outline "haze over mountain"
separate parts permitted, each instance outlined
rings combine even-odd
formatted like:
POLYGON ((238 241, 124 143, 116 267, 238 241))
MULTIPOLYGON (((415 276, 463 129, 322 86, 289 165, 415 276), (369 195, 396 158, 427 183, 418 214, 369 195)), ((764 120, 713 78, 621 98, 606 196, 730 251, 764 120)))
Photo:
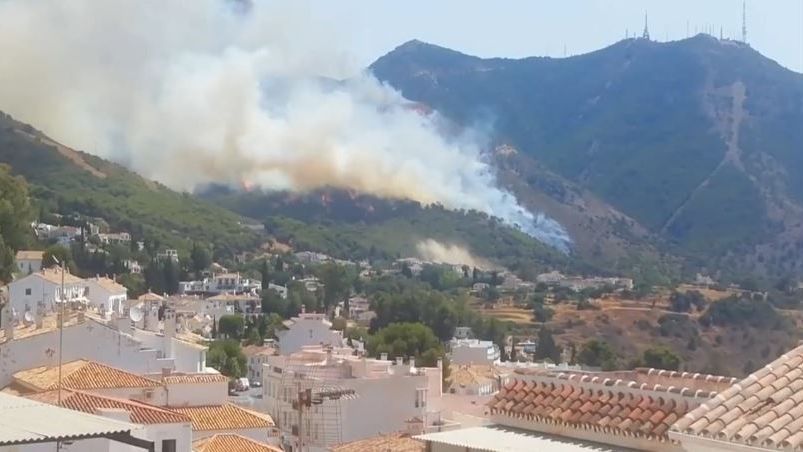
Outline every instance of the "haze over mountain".
MULTIPOLYGON (((400 90, 406 98, 429 106, 461 124, 493 123, 494 143, 513 145, 527 162, 514 165, 522 179, 528 180, 528 167, 539 167, 588 192, 635 221, 655 239, 694 262, 714 268, 754 272, 800 272, 803 267, 798 251, 803 249, 803 109, 803 75, 789 71, 741 43, 702 35, 666 44, 631 38, 592 53, 568 58, 482 59, 418 41, 408 42, 376 61, 370 69, 379 79, 400 90)), ((560 219, 555 207, 543 206, 547 213, 560 219)))

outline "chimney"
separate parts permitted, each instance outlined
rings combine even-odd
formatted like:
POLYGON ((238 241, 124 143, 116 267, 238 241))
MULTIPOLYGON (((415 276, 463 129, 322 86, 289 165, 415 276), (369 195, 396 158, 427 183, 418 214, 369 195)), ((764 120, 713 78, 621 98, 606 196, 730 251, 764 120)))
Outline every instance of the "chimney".
MULTIPOLYGON (((388 354, 386 353, 381 353, 380 356, 380 360, 385 361, 389 360, 388 359, 388 354)), ((803 341, 800 342, 803 343, 803 341)))
POLYGON ((131 334, 131 322, 132 322, 129 318, 125 317, 124 317, 117 319, 116 324, 117 330, 122 333, 129 334, 131 334))
POLYGON ((176 326, 175 311, 170 308, 166 308, 164 312, 164 331, 163 335, 164 345, 164 355, 166 358, 170 358, 174 357, 173 350, 173 339, 176 334, 176 326))
POLYGON ((403 357, 401 356, 397 356, 396 359, 396 364, 397 366, 401 366, 403 363, 403 357))
POLYGON ((443 369, 443 359, 441 358, 440 357, 437 361, 437 368, 442 371, 443 369))
POLYGON ((174 310, 170 308, 166 308, 164 312, 164 333, 165 337, 175 337, 176 333, 176 315, 174 310))
POLYGON ((78 311, 77 316, 77 323, 83 323, 85 320, 85 316, 84 311, 78 311))
POLYGON ((4 332, 6 340, 12 340, 14 337, 14 321, 11 307, 8 301, 3 305, 2 312, 2 319, 4 332))

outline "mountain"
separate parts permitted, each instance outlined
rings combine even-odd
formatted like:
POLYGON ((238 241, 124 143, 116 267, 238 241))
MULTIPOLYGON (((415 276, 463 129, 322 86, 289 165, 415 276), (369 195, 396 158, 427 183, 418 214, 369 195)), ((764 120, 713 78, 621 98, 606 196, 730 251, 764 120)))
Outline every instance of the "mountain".
POLYGON ((206 203, 186 193, 175 192, 158 183, 145 179, 121 166, 91 155, 67 147, 51 139, 31 126, 19 122, 0 112, 0 163, 9 164, 13 174, 23 176, 28 183, 35 202, 42 210, 65 214, 77 213, 105 219, 113 229, 128 231, 137 241, 144 238, 187 251, 193 242, 213 243, 221 250, 229 253, 251 247, 258 243, 258 235, 245 227, 243 218, 227 210, 206 203))
MULTIPOLYGON (((803 262, 798 251, 803 247, 803 119, 803 75, 787 70, 743 43, 700 35, 681 41, 659 43, 641 39, 626 39, 599 51, 567 58, 483 59, 418 41, 410 41, 377 60, 369 69, 381 80, 400 90, 405 97, 435 109, 460 124, 492 126, 494 143, 512 145, 521 155, 517 170, 530 187, 543 194, 534 182, 545 173, 574 185, 635 224, 630 231, 644 230, 642 235, 663 252, 679 254, 695 267, 735 274, 777 275, 783 273, 803 274, 803 262), (542 168, 541 175, 527 172, 527 166, 542 168)), ((559 217, 547 203, 543 206, 547 214, 559 217)))
POLYGON ((494 218, 474 211, 450 211, 437 205, 423 206, 416 202, 382 199, 372 196, 334 189, 323 189, 304 194, 281 192, 243 192, 213 187, 200 194, 205 199, 251 218, 264 220, 267 230, 275 240, 298 249, 319 251, 339 258, 350 259, 377 259, 401 257, 429 257, 421 254, 431 252, 427 244, 434 241, 443 246, 442 253, 459 255, 463 249, 477 262, 484 262, 493 266, 503 266, 533 278, 540 272, 556 269, 574 272, 605 272, 586 263, 565 255, 494 218))

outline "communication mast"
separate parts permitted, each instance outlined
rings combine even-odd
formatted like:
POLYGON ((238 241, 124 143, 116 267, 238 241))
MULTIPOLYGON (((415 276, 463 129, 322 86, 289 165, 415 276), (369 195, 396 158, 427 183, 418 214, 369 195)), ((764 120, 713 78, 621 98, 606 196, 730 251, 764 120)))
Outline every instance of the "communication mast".
POLYGON ((650 36, 648 28, 648 16, 646 10, 645 13, 644 28, 642 38, 648 40, 650 40, 650 36))

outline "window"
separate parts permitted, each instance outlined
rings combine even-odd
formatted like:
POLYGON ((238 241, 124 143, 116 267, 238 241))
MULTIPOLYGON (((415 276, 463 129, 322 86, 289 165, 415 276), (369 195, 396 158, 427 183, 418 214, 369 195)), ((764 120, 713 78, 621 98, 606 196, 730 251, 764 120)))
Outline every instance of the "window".
POLYGON ((26 288, 25 291, 25 295, 30 296, 32 293, 32 289, 30 288, 26 288))
POLYGON ((177 451, 176 446, 176 440, 174 439, 169 439, 167 440, 162 440, 161 451, 162 452, 175 452, 177 451))

